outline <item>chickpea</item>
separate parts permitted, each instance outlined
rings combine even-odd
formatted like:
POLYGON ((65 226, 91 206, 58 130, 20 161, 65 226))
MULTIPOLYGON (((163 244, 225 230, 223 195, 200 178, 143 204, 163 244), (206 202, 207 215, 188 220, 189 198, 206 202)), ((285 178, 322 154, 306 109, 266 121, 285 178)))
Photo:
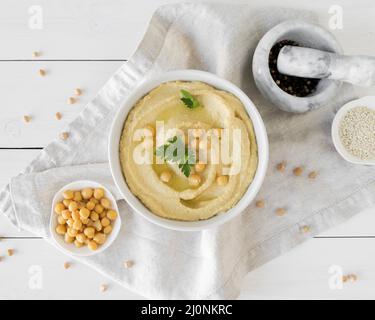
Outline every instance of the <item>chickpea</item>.
POLYGON ((92 221, 88 218, 81 218, 81 220, 83 224, 87 225, 92 221))
POLYGON ((93 189, 89 188, 84 188, 81 192, 83 199, 90 199, 92 197, 93 193, 93 189))
POLYGON ((93 194, 95 199, 98 200, 99 200, 104 197, 105 192, 103 188, 97 188, 94 190, 94 194, 93 194))
POLYGON ((101 221, 101 223, 103 227, 108 227, 106 226, 110 225, 110 220, 109 219, 105 217, 105 219, 104 217, 101 221))
POLYGON ((76 235, 76 240, 80 242, 81 243, 85 243, 86 239, 87 239, 85 234, 81 233, 80 233, 76 235))
POLYGON ((90 210, 88 210, 88 209, 84 207, 80 209, 79 213, 81 218, 83 219, 87 219, 90 215, 90 210))
POLYGON ((60 214, 57 219, 58 223, 58 224, 65 225, 66 223, 66 221, 60 214))
POLYGON ((216 182, 219 186, 223 186, 227 184, 228 182, 228 176, 222 175, 223 176, 219 176, 216 178, 216 182))
POLYGON ((56 232, 61 235, 64 235, 66 233, 66 229, 65 225, 59 224, 56 228, 56 232))
POLYGON ((162 182, 167 183, 171 180, 172 176, 172 173, 168 170, 163 171, 160 175, 160 177, 159 177, 162 182))
POLYGON ((99 203, 99 200, 94 198, 95 197, 93 197, 89 199, 89 201, 94 203, 95 205, 99 203))
POLYGON ((195 171, 199 173, 204 171, 206 166, 206 164, 202 163, 197 163, 196 165, 195 163, 194 169, 195 167, 195 171))
POLYGON ((64 200, 65 199, 73 199, 74 195, 73 191, 71 190, 65 190, 63 193, 64 200))
POLYGON ((100 204, 106 209, 109 209, 111 207, 111 203, 109 199, 105 198, 103 198, 100 200, 100 204))
POLYGON ((90 216, 91 220, 95 222, 95 221, 99 220, 99 214, 94 211, 93 211, 90 216))
POLYGON ((102 211, 104 212, 100 213, 99 217, 100 217, 101 220, 103 218, 106 217, 107 211, 102 211))
POLYGON ((95 205, 94 211, 98 213, 99 214, 101 214, 104 210, 103 206, 100 204, 96 204, 98 205, 95 205))
POLYGON ((97 250, 98 246, 98 244, 94 241, 89 241, 88 243, 88 247, 89 249, 94 251, 97 250))
POLYGON ((88 238, 92 239, 94 237, 95 233, 95 229, 92 227, 88 227, 84 229, 84 233, 88 238))
POLYGON ((75 238, 68 235, 68 234, 67 232, 64 236, 64 239, 66 243, 73 243, 75 239, 75 238))
POLYGON ((91 201, 87 202, 86 207, 87 209, 92 210, 94 209, 96 204, 92 201, 90 200, 91 201))
POLYGON ((78 202, 81 201, 82 201, 82 196, 80 192, 79 191, 75 191, 74 194, 73 200, 78 202))
POLYGON ((74 220, 73 227, 74 229, 79 230, 82 228, 82 224, 81 220, 76 220, 75 222, 74 220))
POLYGON ((70 203, 72 200, 68 199, 65 199, 62 201, 66 208, 68 208, 70 203))
POLYGON ((188 181, 189 179, 189 184, 192 186, 199 186, 199 185, 201 182, 201 178, 200 176, 196 174, 193 174, 189 176, 188 181))
POLYGON ((69 227, 73 227, 74 220, 70 218, 70 219, 67 220, 66 223, 69 227))
POLYGON ((71 215, 74 221, 75 220, 79 220, 80 218, 80 214, 78 210, 74 210, 76 211, 73 211, 71 215))
POLYGON ((96 243, 101 244, 103 244, 106 240, 106 235, 103 233, 96 233, 93 239, 96 243))
POLYGON ((59 214, 63 212, 62 211, 66 209, 64 204, 62 202, 58 202, 55 206, 54 211, 55 209, 55 213, 59 214))
POLYGON ((69 210, 72 212, 77 209, 78 209, 78 203, 74 201, 71 201, 69 205, 69 210))
POLYGON ((98 231, 98 232, 102 230, 102 225, 100 221, 98 220, 96 221, 91 225, 98 231))
POLYGON ((64 210, 61 214, 62 217, 66 220, 70 219, 71 217, 71 212, 68 210, 64 210))
POLYGON ((80 242, 76 239, 74 242, 75 246, 78 248, 82 247, 84 244, 80 242))
POLYGON ((78 232, 77 230, 72 228, 68 228, 67 230, 67 234, 71 237, 75 237, 78 233, 78 232))
POLYGON ((107 213, 107 218, 111 220, 115 220, 117 217, 117 212, 113 210, 108 210, 107 213))
POLYGON ((104 234, 110 234, 112 231, 112 227, 113 226, 109 225, 103 229, 104 234))

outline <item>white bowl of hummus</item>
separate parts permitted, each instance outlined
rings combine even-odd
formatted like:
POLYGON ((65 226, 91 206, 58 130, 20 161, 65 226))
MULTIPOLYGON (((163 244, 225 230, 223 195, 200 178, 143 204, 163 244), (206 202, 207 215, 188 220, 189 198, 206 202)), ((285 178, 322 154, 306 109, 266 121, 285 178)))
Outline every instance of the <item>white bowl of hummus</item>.
POLYGON ((109 143, 109 160, 113 178, 118 188, 127 202, 136 212, 155 224, 171 229, 185 231, 198 231, 217 226, 240 214, 254 199, 265 177, 269 157, 268 142, 265 126, 257 109, 244 92, 230 82, 210 73, 196 70, 179 70, 165 73, 141 83, 126 99, 116 115, 111 128, 109 143))

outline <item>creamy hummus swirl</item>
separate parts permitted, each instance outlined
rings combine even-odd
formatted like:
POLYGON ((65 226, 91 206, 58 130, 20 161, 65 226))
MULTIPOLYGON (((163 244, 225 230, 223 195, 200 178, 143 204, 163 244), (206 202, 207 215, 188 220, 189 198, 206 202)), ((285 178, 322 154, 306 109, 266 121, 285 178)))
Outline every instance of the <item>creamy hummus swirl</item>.
MULTIPOLYGON (((201 82, 183 82, 175 81, 161 84, 137 102, 130 112, 125 122, 120 143, 120 158, 122 169, 126 182, 131 190, 151 212, 164 218, 187 221, 194 221, 208 219, 219 213, 224 212, 233 207, 241 198, 252 181, 257 167, 257 146, 252 123, 239 99, 227 92, 221 91, 201 82), (239 129, 241 138, 240 171, 233 175, 228 175, 227 183, 220 185, 216 178, 222 174, 223 167, 230 170, 231 164, 215 163, 209 158, 205 169, 201 174, 201 183, 197 186, 193 187, 189 184, 189 180, 181 171, 176 164, 167 162, 159 164, 155 163, 139 164, 134 161, 134 153, 139 144, 144 142, 134 138, 135 132, 150 125, 155 127, 156 121, 164 121, 166 129, 178 129, 184 132, 189 129, 229 129, 227 130, 239 129), (180 100, 180 89, 188 90, 199 102, 201 107, 189 109, 180 100), (161 181, 160 175, 166 169, 174 174, 168 183, 161 181)), ((153 150, 157 147, 154 139, 150 139, 154 143, 153 150)))

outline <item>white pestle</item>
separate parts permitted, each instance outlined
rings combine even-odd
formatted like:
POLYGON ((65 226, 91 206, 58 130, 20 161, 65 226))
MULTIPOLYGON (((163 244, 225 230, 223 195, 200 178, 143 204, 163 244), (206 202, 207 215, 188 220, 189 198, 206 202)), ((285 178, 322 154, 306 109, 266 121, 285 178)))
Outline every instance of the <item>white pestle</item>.
POLYGON ((370 86, 375 85, 375 58, 366 56, 347 56, 309 48, 294 46, 285 46, 280 51, 277 61, 277 67, 279 72, 286 75, 308 78, 323 78, 347 82, 361 86, 370 86))

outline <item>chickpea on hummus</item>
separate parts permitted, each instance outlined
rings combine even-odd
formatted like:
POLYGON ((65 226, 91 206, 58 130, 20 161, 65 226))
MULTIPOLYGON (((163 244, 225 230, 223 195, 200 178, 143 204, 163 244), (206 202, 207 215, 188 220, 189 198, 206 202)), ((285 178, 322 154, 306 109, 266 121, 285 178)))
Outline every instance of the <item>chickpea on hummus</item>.
POLYGON ((232 94, 215 88, 202 82, 190 82, 174 81, 161 84, 137 102, 130 112, 125 122, 120 142, 120 162, 125 179, 132 193, 153 213, 164 218, 186 221, 205 220, 230 209, 239 201, 251 183, 257 168, 258 158, 256 141, 252 123, 242 103, 232 94), (222 152, 229 151, 229 156, 222 152))

